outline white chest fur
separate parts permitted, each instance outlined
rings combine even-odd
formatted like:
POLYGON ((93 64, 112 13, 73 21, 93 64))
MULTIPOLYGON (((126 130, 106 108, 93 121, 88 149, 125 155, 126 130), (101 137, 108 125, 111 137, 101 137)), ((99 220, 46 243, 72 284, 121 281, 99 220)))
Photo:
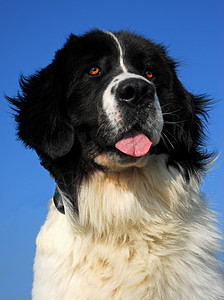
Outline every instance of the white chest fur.
POLYGON ((216 262, 212 255, 217 247, 217 236, 210 220, 210 216, 202 201, 197 182, 192 178, 188 185, 176 169, 167 169, 165 156, 151 157, 150 166, 140 170, 135 168, 116 174, 106 175, 102 173, 95 174, 88 182, 84 182, 79 197, 79 218, 77 219, 68 211, 67 217, 59 213, 51 202, 48 217, 37 238, 37 250, 35 259, 34 272, 33 300, 67 300, 71 299, 78 300, 112 300, 125 299, 129 300, 148 299, 158 300, 189 299, 193 300, 206 299, 223 299, 224 295, 222 290, 221 275, 218 274, 216 262))

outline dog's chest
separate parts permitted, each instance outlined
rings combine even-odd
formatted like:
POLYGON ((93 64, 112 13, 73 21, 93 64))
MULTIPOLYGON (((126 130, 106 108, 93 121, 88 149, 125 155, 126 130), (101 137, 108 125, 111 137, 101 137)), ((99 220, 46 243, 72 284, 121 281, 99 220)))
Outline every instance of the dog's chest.
POLYGON ((93 299, 149 299, 150 291, 155 290, 155 285, 158 267, 158 259, 149 248, 149 243, 141 239, 134 241, 124 240, 112 246, 108 241, 99 242, 95 242, 87 235, 73 237, 67 223, 63 221, 63 216, 53 209, 50 213, 37 238, 37 250, 35 259, 34 270, 35 276, 33 290, 33 299, 44 299, 45 295, 48 295, 48 299, 78 299, 82 300, 93 299), (34 298, 36 294, 40 298, 34 298), (55 218, 54 223, 51 217, 55 218))
POLYGON ((125 244, 120 246, 115 246, 102 243, 95 244, 89 244, 89 241, 83 240, 77 241, 77 250, 74 254, 72 270, 74 273, 69 285, 75 296, 79 293, 82 295, 83 299, 143 299, 148 294, 150 273, 149 256, 147 245, 148 244, 142 243, 138 249, 136 245, 129 245, 125 244))

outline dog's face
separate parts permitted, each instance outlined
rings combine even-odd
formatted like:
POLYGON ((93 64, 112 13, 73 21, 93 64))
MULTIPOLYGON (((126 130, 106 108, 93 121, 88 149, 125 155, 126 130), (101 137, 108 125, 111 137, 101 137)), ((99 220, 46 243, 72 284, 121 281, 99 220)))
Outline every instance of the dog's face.
MULTIPOLYGON (((124 40, 128 37, 124 34, 115 35, 108 32, 95 32, 76 42, 71 36, 69 43, 74 46, 74 52, 70 51, 70 57, 64 59, 75 60, 70 67, 73 71, 67 81, 67 110, 72 125, 75 129, 82 147, 85 156, 102 165, 112 167, 138 164, 142 161, 146 162, 146 157, 150 149, 159 143, 163 125, 163 117, 156 86, 160 76, 167 78, 166 86, 171 85, 171 70, 165 65, 165 59, 160 48, 138 37, 132 37, 132 41, 124 40), (76 47, 77 43, 82 50, 80 53, 76 47)), ((59 54, 64 55, 63 51, 59 54)))
POLYGON ((141 37, 125 32, 114 33, 95 30, 80 37, 71 35, 64 47, 56 53, 55 59, 50 65, 27 80, 22 79, 21 83, 23 94, 16 98, 10 100, 17 108, 18 135, 27 145, 35 149, 39 155, 43 164, 53 175, 60 186, 67 191, 79 173, 85 174, 97 168, 116 169, 133 166, 141 167, 145 165, 150 154, 168 153, 171 163, 182 165, 186 172, 202 167, 203 161, 206 157, 200 150, 202 139, 202 124, 198 115, 203 115, 204 100, 200 97, 196 97, 187 92, 177 78, 174 61, 168 57, 163 47, 141 37))

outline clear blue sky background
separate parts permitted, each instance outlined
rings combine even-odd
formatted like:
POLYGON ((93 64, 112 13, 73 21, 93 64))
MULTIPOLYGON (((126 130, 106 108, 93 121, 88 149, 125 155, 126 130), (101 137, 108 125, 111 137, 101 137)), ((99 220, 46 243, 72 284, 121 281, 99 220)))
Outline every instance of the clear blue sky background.
MULTIPOLYGON (((217 149, 221 154, 218 160, 211 168, 203 188, 211 200, 211 207, 219 213, 220 226, 223 230, 224 199, 224 136, 223 132, 224 124, 224 41, 223 37, 224 21, 224 0, 218 0, 134 0, 115 0, 111 1, 101 0, 60 1, 54 0, 37 1, 13 0, 2 1, 0 5, 0 115, 0 169, 0 210, 0 298, 5 300, 12 299, 30 299, 30 294, 32 283, 32 267, 35 250, 35 238, 47 214, 47 203, 54 190, 54 184, 47 173, 40 165, 36 154, 32 151, 24 149, 21 143, 16 141, 14 122, 7 104, 4 100, 4 93, 10 96, 15 95, 18 89, 18 78, 21 73, 28 75, 50 63, 55 51, 61 47, 70 33, 81 34, 93 28, 109 29, 114 30, 129 29, 168 46, 170 55, 180 61, 179 76, 186 88, 195 93, 207 93, 219 101, 211 112, 209 138, 207 145, 209 149, 217 149)), ((223 255, 219 254, 223 261, 223 255)))

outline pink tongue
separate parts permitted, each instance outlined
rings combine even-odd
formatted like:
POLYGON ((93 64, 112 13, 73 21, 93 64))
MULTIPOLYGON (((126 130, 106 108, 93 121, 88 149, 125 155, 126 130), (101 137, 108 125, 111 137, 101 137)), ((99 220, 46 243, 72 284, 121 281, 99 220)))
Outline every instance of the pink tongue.
POLYGON ((134 132, 130 132, 124 135, 123 139, 122 139, 116 143, 115 147, 122 152, 128 155, 134 156, 135 157, 139 157, 145 155, 149 150, 152 144, 152 142, 143 134, 136 131, 134 132))

